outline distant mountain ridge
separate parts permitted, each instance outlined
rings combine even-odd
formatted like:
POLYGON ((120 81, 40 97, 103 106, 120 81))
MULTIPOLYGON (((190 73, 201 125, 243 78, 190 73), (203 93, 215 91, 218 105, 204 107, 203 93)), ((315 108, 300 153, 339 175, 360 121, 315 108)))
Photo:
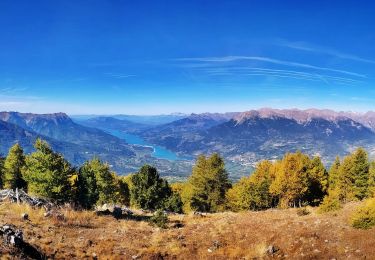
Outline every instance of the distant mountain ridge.
POLYGON ((134 122, 124 119, 119 119, 111 117, 103 116, 99 116, 101 117, 97 117, 84 120, 78 121, 78 123, 85 126, 92 127, 100 129, 109 129, 123 131, 129 133, 137 132, 137 131, 146 129, 150 127, 150 125, 134 122))
POLYGON ((17 142, 25 146, 26 152, 32 150, 32 145, 36 138, 40 137, 46 140, 59 152, 63 153, 72 163, 77 164, 81 163, 85 160, 98 156, 114 165, 115 169, 121 169, 121 162, 123 162, 123 157, 135 157, 135 150, 123 140, 106 133, 98 129, 88 127, 80 125, 72 121, 69 116, 63 113, 49 114, 38 114, 11 112, 0 112, 0 118, 2 134, 1 139, 1 145, 2 153, 6 153, 11 145, 17 142))
POLYGON ((375 131, 375 112, 371 111, 366 112, 366 113, 346 112, 341 111, 337 112, 333 110, 325 109, 308 109, 304 110, 296 109, 282 109, 262 108, 258 110, 252 110, 241 113, 234 117, 234 118, 238 123, 248 118, 256 116, 263 118, 278 117, 282 117, 295 120, 300 123, 306 122, 314 118, 319 118, 324 119, 330 121, 334 121, 346 119, 350 119, 359 123, 375 131))
POLYGON ((167 124, 154 127, 143 132, 142 136, 150 142, 164 146, 178 153, 193 155, 204 153, 218 152, 229 158, 250 163, 263 158, 276 158, 286 152, 301 150, 310 154, 321 155, 326 162, 332 161, 336 155, 343 155, 349 152, 353 147, 362 146, 366 147, 371 153, 375 151, 375 112, 362 113, 340 112, 329 110, 309 109, 305 110, 293 109, 279 109, 263 108, 258 110, 252 110, 240 113, 222 114, 193 114, 186 118, 167 124))

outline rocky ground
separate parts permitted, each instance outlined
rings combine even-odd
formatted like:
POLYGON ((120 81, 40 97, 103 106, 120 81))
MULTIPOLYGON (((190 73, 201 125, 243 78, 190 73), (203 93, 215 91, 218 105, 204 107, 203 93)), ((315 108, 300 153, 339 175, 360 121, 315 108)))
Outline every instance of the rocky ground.
POLYGON ((61 209, 57 215, 46 215, 44 209, 34 209, 29 206, 12 203, 1 203, 0 208, 0 225, 13 224, 12 228, 22 230, 25 249, 19 248, 7 242, 7 238, 3 234, 3 240, 0 244, 0 253, 3 258, 24 258, 89 259, 274 259, 375 259, 375 228, 368 230, 357 230, 351 227, 348 222, 351 214, 358 204, 354 203, 347 205, 339 212, 320 215, 316 213, 316 209, 308 208, 310 214, 303 216, 297 215, 297 209, 279 210, 270 210, 261 212, 225 213, 202 215, 171 215, 168 230, 150 226, 147 220, 149 215, 138 212, 130 219, 116 219, 112 216, 98 216, 93 212, 78 212, 67 209, 61 209), (23 214, 28 214, 27 219, 23 214))

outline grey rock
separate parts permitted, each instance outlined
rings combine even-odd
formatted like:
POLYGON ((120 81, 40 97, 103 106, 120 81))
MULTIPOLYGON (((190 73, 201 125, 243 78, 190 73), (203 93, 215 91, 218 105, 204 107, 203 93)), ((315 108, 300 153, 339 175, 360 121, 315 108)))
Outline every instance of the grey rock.
POLYGON ((21 219, 25 220, 29 220, 29 215, 26 213, 22 213, 21 215, 21 219))
POLYGON ((266 249, 266 253, 270 255, 272 255, 279 251, 279 248, 277 246, 271 245, 266 249))

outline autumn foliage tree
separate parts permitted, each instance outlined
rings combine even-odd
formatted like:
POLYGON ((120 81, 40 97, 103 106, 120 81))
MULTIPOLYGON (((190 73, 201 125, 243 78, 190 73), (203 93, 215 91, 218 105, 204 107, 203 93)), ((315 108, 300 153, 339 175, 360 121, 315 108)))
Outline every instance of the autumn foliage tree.
POLYGON ((231 186, 225 166, 224 160, 216 153, 208 157, 202 155, 199 156, 194 167, 193 166, 192 174, 189 179, 186 187, 188 195, 185 202, 188 203, 191 210, 195 210, 205 212, 215 212, 225 209, 226 193, 231 186))
POLYGON ((294 154, 290 153, 286 154, 282 160, 276 163, 275 179, 270 186, 270 190, 271 194, 278 197, 280 202, 280 207, 300 206, 302 205, 302 201, 305 195, 308 190, 308 172, 309 160, 308 156, 301 153, 302 152, 298 152, 294 154))
POLYGON ((265 160, 257 164, 255 171, 248 177, 243 177, 238 183, 234 184, 232 188, 228 190, 227 194, 228 208, 233 211, 250 210, 259 210, 266 209, 272 207, 274 202, 274 198, 269 191, 270 186, 273 178, 271 174, 272 162, 265 160))

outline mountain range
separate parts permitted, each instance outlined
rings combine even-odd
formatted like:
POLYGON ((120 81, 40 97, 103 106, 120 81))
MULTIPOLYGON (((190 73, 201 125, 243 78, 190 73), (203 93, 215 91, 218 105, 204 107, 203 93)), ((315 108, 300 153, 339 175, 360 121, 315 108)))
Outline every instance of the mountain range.
POLYGON ((123 157, 131 158, 136 156, 136 152, 132 146, 128 145, 125 141, 104 132, 98 129, 80 125, 74 122, 65 113, 47 114, 36 114, 12 112, 0 112, 0 130, 1 134, 0 139, 1 143, 0 148, 0 153, 6 154, 10 146, 17 142, 19 142, 27 153, 33 150, 33 144, 38 137, 48 141, 53 148, 57 151, 64 154, 65 157, 74 164, 79 164, 88 159, 97 156, 113 164, 114 168, 118 169, 122 168, 123 157))
POLYGON ((263 158, 278 158, 286 152, 300 150, 309 154, 321 156, 325 162, 331 163, 336 155, 345 155, 356 147, 363 146, 368 149, 370 153, 374 153, 375 143, 375 112, 368 112, 363 114, 348 112, 337 112, 330 110, 307 109, 309 110, 289 109, 282 110, 265 108, 240 113, 220 114, 193 114, 189 117, 143 131, 139 134, 148 141, 165 147, 180 154, 195 155, 206 153, 219 152, 232 161, 238 161, 250 164, 263 158))
POLYGON ((264 108, 242 112, 190 114, 186 115, 179 114, 156 116, 126 116, 128 115, 74 117, 74 121, 65 113, 49 114, 35 114, 11 112, 0 112, 0 153, 5 154, 11 145, 18 142, 29 152, 33 150, 32 145, 36 138, 40 137, 48 141, 54 149, 64 154, 73 164, 77 165, 90 158, 98 156, 112 165, 114 170, 124 173, 132 172, 144 163, 150 163, 158 166, 162 174, 185 176, 190 173, 193 160, 172 161, 152 157, 152 145, 161 146, 185 158, 193 158, 200 154, 220 153, 226 159, 231 176, 237 177, 248 172, 258 160, 280 158, 284 153, 300 150, 311 155, 320 155, 326 164, 330 164, 337 155, 343 156, 359 146, 365 147, 371 156, 375 156, 375 112, 359 113, 312 109, 305 110, 293 109, 278 109, 264 108), (147 145, 128 144, 124 139, 112 135, 113 130, 142 138, 147 145))

